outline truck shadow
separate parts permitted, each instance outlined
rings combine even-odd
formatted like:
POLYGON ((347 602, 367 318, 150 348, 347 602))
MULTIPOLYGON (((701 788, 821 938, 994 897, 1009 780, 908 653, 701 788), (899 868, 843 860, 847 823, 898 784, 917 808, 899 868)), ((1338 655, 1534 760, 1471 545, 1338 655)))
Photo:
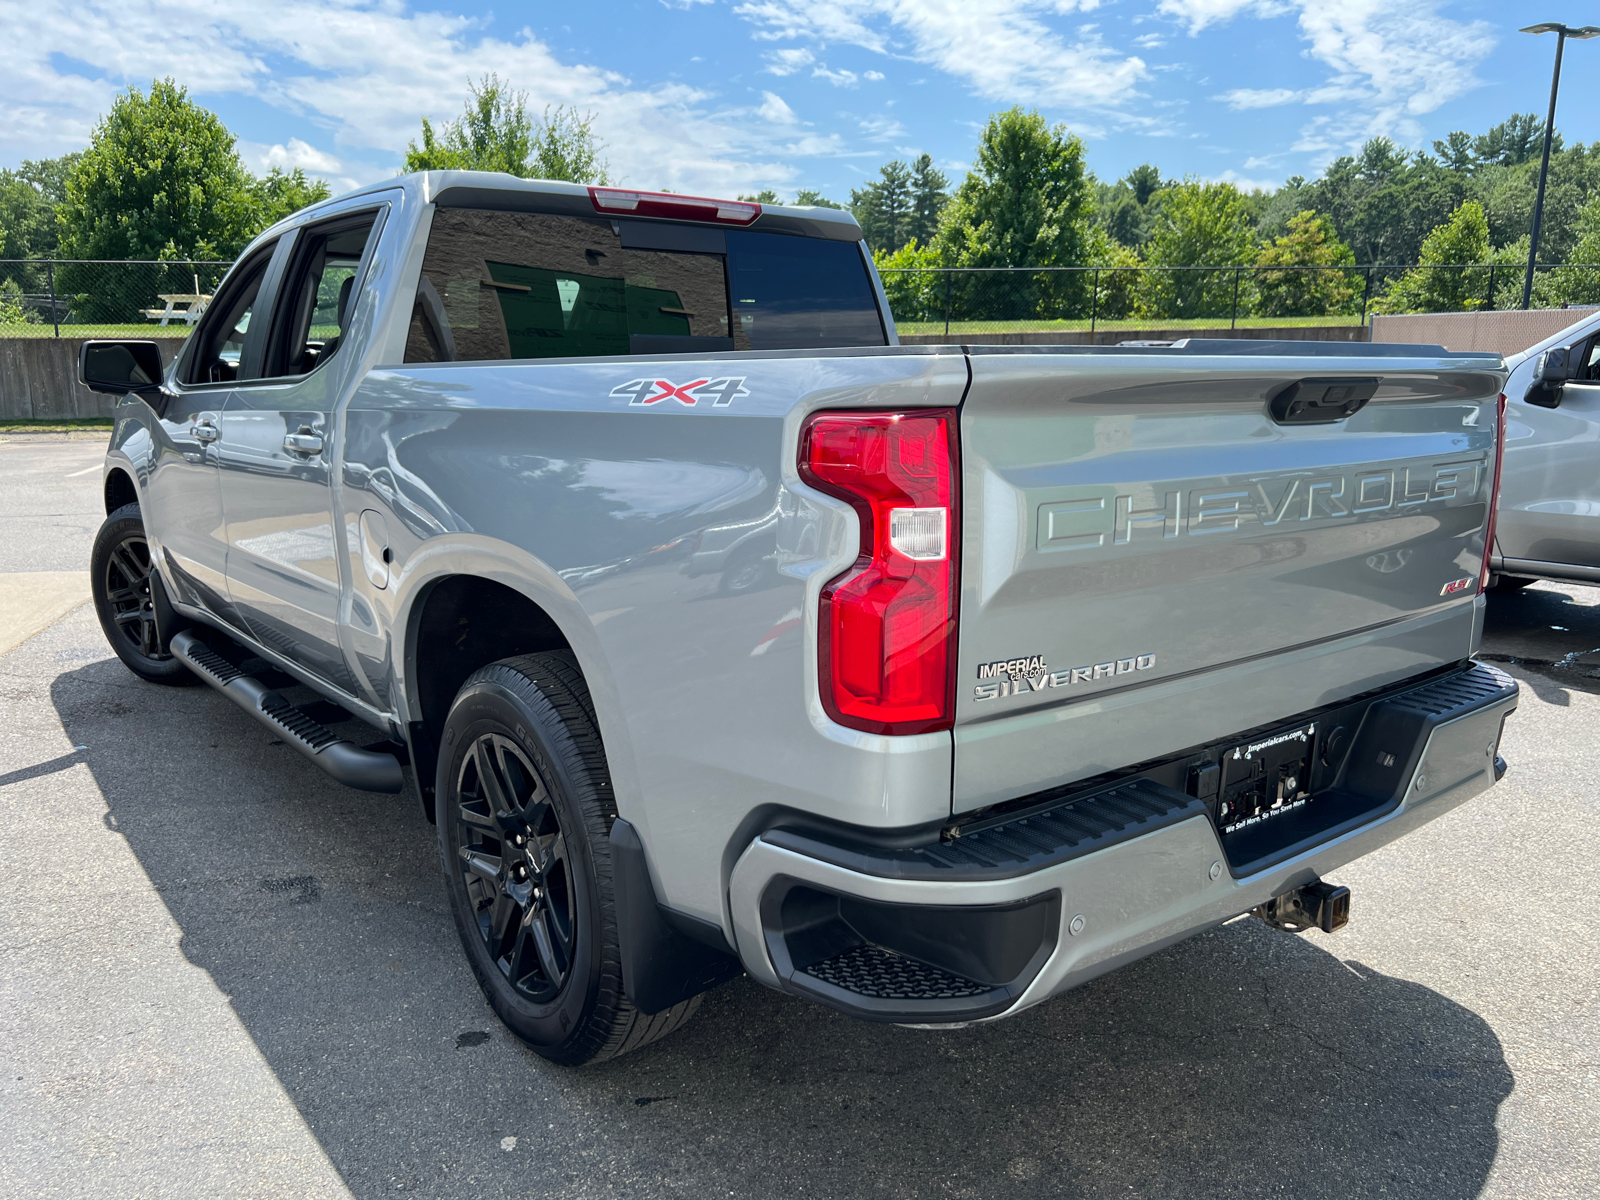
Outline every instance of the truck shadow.
POLYGON ((1544 581, 1519 590, 1497 589, 1489 593, 1481 658, 1490 662, 1522 668, 1526 683, 1545 701, 1565 708, 1571 691, 1600 694, 1600 589, 1581 585, 1544 581))
POLYGON ((1496 1157, 1496 1112, 1514 1086, 1497 1037, 1479 1016, 1431 989, 1339 959, 1340 941, 1279 934, 1249 919, 1231 923, 1002 1024, 934 1033, 864 1024, 740 980, 707 997, 697 1018, 665 1041, 611 1064, 580 1071, 549 1066, 510 1037, 484 1005, 462 957, 439 887, 433 831, 410 798, 367 795, 335 786, 214 693, 138 685, 110 658, 58 676, 51 693, 65 730, 95 775, 114 821, 182 930, 187 959, 210 973, 355 1196, 704 1196, 777 1197, 1363 1195, 1477 1196, 1496 1157), (153 786, 129 767, 129 749, 193 765, 153 786))

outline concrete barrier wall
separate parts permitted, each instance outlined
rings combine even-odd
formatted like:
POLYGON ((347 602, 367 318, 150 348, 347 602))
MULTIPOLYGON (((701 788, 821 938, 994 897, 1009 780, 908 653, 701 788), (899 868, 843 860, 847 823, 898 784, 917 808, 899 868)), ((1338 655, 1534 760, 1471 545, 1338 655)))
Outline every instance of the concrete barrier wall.
MULTIPOLYGON (((77 382, 78 349, 86 339, 69 337, 47 338, 0 338, 0 419, 57 419, 109 417, 113 398, 88 391, 77 382)), ((183 342, 178 338, 155 339, 161 348, 164 362, 169 362, 183 342)))
POLYGON ((1372 318, 1372 341, 1388 343, 1415 343, 1441 345, 1452 351, 1485 351, 1508 355, 1518 353, 1576 323, 1592 319, 1598 310, 1586 309, 1518 310, 1433 314, 1376 315, 1372 318))
MULTIPOLYGON (((111 398, 90 392, 77 383, 77 360, 83 337, 41 338, 0 338, 0 420, 89 418, 110 416, 111 398)), ((1042 345, 1113 345, 1125 341, 1173 341, 1188 337, 1352 341, 1366 341, 1365 326, 1336 326, 1255 328, 1249 329, 1165 330, 1161 329, 1077 331, 902 336, 903 344, 1042 345)), ((164 361, 168 363, 182 344, 182 338, 158 338, 164 361)))
POLYGON ((1301 340, 1363 342, 1367 340, 1367 327, 1357 324, 1344 326, 1190 329, 1097 330, 1092 334, 1088 331, 1045 331, 1014 333, 966 333, 901 335, 900 343, 908 345, 1113 345, 1127 341, 1174 341, 1186 338, 1204 339, 1225 338, 1272 340, 1301 340))

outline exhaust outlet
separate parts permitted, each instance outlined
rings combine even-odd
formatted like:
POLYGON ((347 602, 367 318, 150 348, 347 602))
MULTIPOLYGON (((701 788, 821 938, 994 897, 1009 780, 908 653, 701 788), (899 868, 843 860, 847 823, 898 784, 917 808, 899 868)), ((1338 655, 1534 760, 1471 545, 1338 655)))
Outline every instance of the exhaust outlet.
POLYGON ((1253 914, 1274 928, 1291 932, 1301 932, 1314 928, 1331 934, 1348 924, 1351 894, 1349 888, 1317 880, 1281 895, 1253 910, 1253 914))

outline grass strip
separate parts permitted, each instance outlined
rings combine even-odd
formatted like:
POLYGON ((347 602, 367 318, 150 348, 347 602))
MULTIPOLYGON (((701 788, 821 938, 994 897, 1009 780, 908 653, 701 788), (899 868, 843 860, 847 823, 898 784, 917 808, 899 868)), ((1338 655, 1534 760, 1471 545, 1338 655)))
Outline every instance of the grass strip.
POLYGON ((109 418, 94 417, 90 418, 40 418, 36 419, 14 418, 0 418, 0 434, 13 433, 64 433, 86 431, 111 432, 114 422, 109 418))

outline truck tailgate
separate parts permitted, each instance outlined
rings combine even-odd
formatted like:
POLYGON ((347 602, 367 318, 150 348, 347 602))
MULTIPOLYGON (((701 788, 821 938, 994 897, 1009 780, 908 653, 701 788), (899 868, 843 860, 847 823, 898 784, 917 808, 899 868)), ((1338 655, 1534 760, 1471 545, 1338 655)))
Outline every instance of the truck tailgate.
POLYGON ((1497 397, 1505 376, 1498 359, 1412 350, 1404 358, 1350 348, 1355 353, 1009 352, 971 348, 971 385, 961 413, 963 504, 954 812, 965 811, 1181 751, 1469 656, 1473 649, 1477 586, 1492 488, 1497 397), (1373 399, 1347 419, 1321 424, 1285 423, 1268 411, 1271 399, 1305 379, 1302 395, 1331 380, 1377 380, 1373 399))

